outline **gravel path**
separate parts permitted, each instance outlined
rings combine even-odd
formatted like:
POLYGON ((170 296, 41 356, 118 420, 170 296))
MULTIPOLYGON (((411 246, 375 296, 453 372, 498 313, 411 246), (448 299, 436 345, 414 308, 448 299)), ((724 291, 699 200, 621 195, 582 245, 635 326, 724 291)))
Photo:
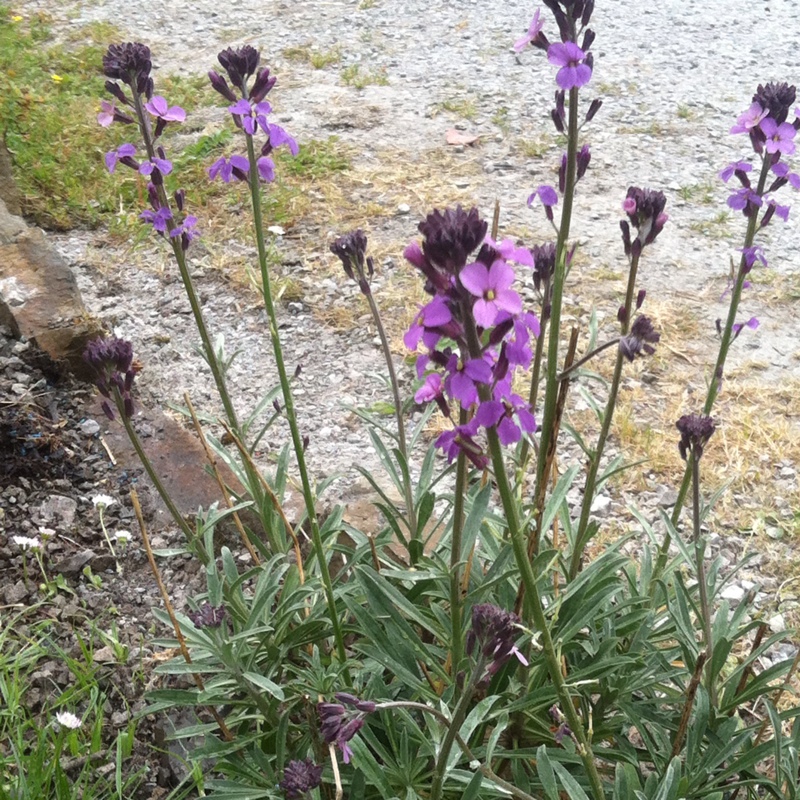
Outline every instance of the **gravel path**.
MULTIPOLYGON (((555 73, 539 50, 515 56, 510 44, 525 31, 536 4, 529 2, 387 0, 274 2, 231 0, 222 8, 216 0, 158 5, 146 0, 129 0, 123 5, 99 0, 83 3, 22 2, 23 10, 45 9, 54 16, 55 32, 104 20, 150 45, 159 70, 201 72, 211 68, 221 47, 248 42, 258 46, 280 79, 276 102, 282 123, 301 141, 336 134, 357 148, 356 166, 393 150, 398 160, 417 161, 445 148, 445 131, 455 125, 482 140, 456 155, 479 166, 474 175, 452 187, 453 194, 467 192, 488 215, 496 197, 502 202, 501 228, 525 235, 529 244, 552 236, 541 214, 526 208, 525 199, 536 184, 553 181, 558 154, 549 117, 555 73), (322 52, 340 48, 342 62, 319 70, 287 60, 286 49, 310 45, 322 52), (351 64, 386 77, 388 83, 358 90, 342 83, 339 72, 351 64), (524 141, 544 141, 544 155, 525 157, 524 141), (468 120, 442 108, 470 109, 468 120)), ((741 215, 716 223, 727 193, 716 174, 727 162, 747 156, 747 140, 726 133, 761 81, 800 81, 800 6, 793 0, 700 0, 664 0, 656 4, 598 0, 592 26, 596 31, 594 76, 585 97, 603 96, 604 108, 586 132, 593 154, 592 167, 580 187, 573 230, 588 264, 567 291, 577 304, 593 293, 593 271, 624 270, 618 227, 620 201, 631 183, 665 190, 671 220, 642 270, 642 284, 674 312, 699 314, 701 353, 714 349, 714 320, 725 312, 719 297, 745 226, 741 215), (700 202, 706 192, 715 202, 700 202)), ((312 438, 311 461, 318 473, 343 470, 352 476, 352 464, 372 465, 373 455, 363 452, 363 435, 337 411, 343 401, 363 404, 386 398, 380 356, 370 336, 321 330, 310 309, 351 291, 339 284, 316 286, 307 263, 298 269, 311 286, 306 304, 283 316, 289 363, 302 363, 307 379, 299 393, 304 425, 312 438)), ((133 338, 146 369, 141 382, 158 400, 177 401, 187 387, 202 406, 206 382, 197 377, 199 361, 188 352, 196 339, 179 286, 158 274, 140 275, 122 262, 111 278, 98 276, 89 254, 97 235, 75 233, 56 240, 76 269, 89 307, 133 338)), ((212 328, 244 350, 232 377, 242 400, 250 402, 274 382, 263 317, 252 300, 201 271, 200 283, 212 328)), ((798 315, 775 292, 759 291, 757 274, 741 315, 759 315, 762 327, 737 343, 732 361, 759 360, 763 383, 800 379, 798 315)), ((800 270, 797 213, 787 224, 774 223, 765 239, 771 267, 788 280, 800 270)), ((412 184, 397 187, 411 211, 373 223, 373 237, 404 242, 414 237, 417 220, 431 209, 419 205, 412 184)), ((438 205, 452 203, 445 184, 438 205)), ((547 12, 546 32, 553 38, 555 26, 547 12)), ((399 254, 389 269, 404 269, 399 254)))

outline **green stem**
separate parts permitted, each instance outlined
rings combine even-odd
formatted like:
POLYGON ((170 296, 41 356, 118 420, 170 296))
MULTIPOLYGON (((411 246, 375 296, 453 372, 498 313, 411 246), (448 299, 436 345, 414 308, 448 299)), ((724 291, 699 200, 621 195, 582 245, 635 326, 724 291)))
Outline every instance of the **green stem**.
POLYGON ((423 545, 421 533, 417 526, 417 519, 410 477, 409 458, 403 414, 398 382, 390 348, 377 304, 370 290, 365 293, 380 339, 389 374, 393 396, 398 435, 398 445, 406 467, 403 471, 403 482, 407 517, 410 535, 409 552, 411 565, 416 566, 423 554, 423 545))
MULTIPOLYGON (((528 403, 531 413, 535 413, 540 379, 544 340, 547 328, 547 320, 542 312, 540 335, 537 339, 534 356, 528 403)), ((517 461, 518 465, 518 490, 522 493, 524 477, 527 469, 527 463, 530 451, 530 443, 528 438, 523 438, 517 461)), ((544 278, 542 309, 546 308, 549 301, 549 275, 544 278)))
MULTIPOLYGON (((584 486, 580 517, 570 562, 569 579, 574 579, 580 568, 584 546, 584 538, 589 522, 592 504, 595 494, 600 463, 610 430, 620 385, 625 357, 622 350, 618 348, 615 366, 597 445, 591 458, 584 486)), ((621 325, 621 335, 625 336, 628 332, 633 309, 633 297, 635 289, 636 276, 638 271, 639 255, 634 255, 631 260, 623 317, 621 325)))
POLYGON ((453 717, 449 724, 436 764, 429 800, 440 800, 442 793, 446 769, 452 747, 463 723, 476 688, 486 666, 485 659, 481 653, 469 681, 453 713, 453 717))
POLYGON ((711 623, 711 608, 708 597, 705 564, 705 549, 704 542, 701 537, 699 468, 700 454, 694 452, 693 446, 689 458, 686 462, 690 464, 692 473, 693 527, 693 540, 694 544, 700 604, 700 611, 704 633, 704 643, 707 660, 706 673, 706 686, 713 705, 715 697, 712 667, 713 651, 713 637, 711 623))
POLYGON ((269 321, 270 334, 276 366, 278 370, 285 410, 291 433, 311 534, 313 549, 319 565, 320 573, 326 597, 338 658, 342 665, 346 665, 346 654, 342 629, 337 612, 334 592, 316 513, 315 503, 304 454, 304 447, 297 420, 289 377, 286 370, 278 328, 277 316, 273 299, 267 261, 267 252, 264 237, 259 178, 256 155, 252 136, 246 135, 249 164, 249 182, 262 285, 262 294, 269 321))
POLYGON ((554 271, 547 359, 547 374, 544 407, 537 470, 537 488, 534 496, 538 496, 544 476, 546 455, 549 449, 550 438, 553 434, 559 384, 557 378, 559 359, 559 344, 564 283, 566 274, 567 249, 573 206, 576 180, 576 166, 578 139, 578 89, 572 88, 569 93, 567 168, 561 220, 558 232, 556 248, 556 262, 554 271))
MULTIPOLYGON (((166 237, 171 244, 191 309, 218 392, 230 425, 238 434, 240 431, 237 416, 227 388, 223 371, 216 357, 211 339, 206 326, 201 308, 188 267, 186 257, 181 244, 181 237, 173 237, 168 234, 176 227, 174 220, 170 217, 167 221, 168 233, 166 237)), ((156 155, 153 133, 148 115, 142 104, 141 94, 134 90, 133 97, 136 112, 148 157, 152 160, 156 155)), ((159 201, 163 207, 171 208, 163 182, 156 185, 159 201)))
MULTIPOLYGON (((460 451, 457 458, 455 491, 453 513, 453 526, 451 540, 450 565, 450 612, 452 628, 451 661, 452 675, 457 676, 460 663, 463 656, 463 632, 461 586, 461 556, 464 515, 465 497, 467 489, 467 472, 466 457, 463 451, 460 451)), ((462 409, 460 413, 459 424, 463 425, 466 421, 466 412, 462 409)), ((458 695, 457 685, 455 681, 456 689, 458 695)))
MULTIPOLYGON (((578 751, 589 779, 594 800, 605 800, 605 794, 591 745, 582 722, 575 709, 570 692, 562 673, 559 655, 551 636, 532 563, 528 556, 526 542, 519 520, 518 509, 506 470, 501 444, 495 427, 487 428, 487 436, 494 472, 495 481, 505 515, 514 554, 524 588, 523 623, 539 632, 549 674, 558 695, 560 706, 578 743, 578 751)), ((465 334, 471 358, 480 357, 480 344, 471 315, 465 315, 465 334)), ((479 391, 483 402, 490 400, 490 388, 481 384, 479 391)), ((431 800, 436 800, 432 793, 431 800)))
POLYGON ((197 540, 194 532, 176 506, 173 501, 143 448, 130 418, 126 415, 123 400, 118 391, 115 387, 114 392, 114 398, 117 409, 129 439, 153 485, 161 498, 174 521, 181 529, 189 544, 195 543, 200 557, 205 566, 208 562, 208 555, 204 551, 203 544, 197 540))
MULTIPOLYGON (((704 415, 710 415, 720 390, 726 362, 733 339, 733 329, 736 319, 746 276, 749 272, 744 251, 740 260, 725 326, 723 331, 717 358, 709 386, 703 410, 704 415)), ((691 479, 691 465, 687 463, 674 507, 671 520, 673 526, 677 526, 689 488, 691 479)), ((653 588, 665 569, 668 559, 671 537, 668 530, 658 554, 651 584, 653 588)), ((758 226, 758 215, 756 211, 749 219, 742 250, 746 250, 752 246, 758 226)), ((763 195, 771 165, 771 158, 764 156, 756 192, 759 196, 763 195)))

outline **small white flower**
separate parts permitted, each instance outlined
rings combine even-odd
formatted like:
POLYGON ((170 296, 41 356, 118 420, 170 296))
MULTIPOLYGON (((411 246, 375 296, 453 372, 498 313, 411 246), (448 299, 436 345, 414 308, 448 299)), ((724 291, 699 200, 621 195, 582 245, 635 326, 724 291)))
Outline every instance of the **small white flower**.
POLYGON ((12 536, 13 541, 24 550, 33 549, 41 549, 41 543, 39 539, 34 537, 35 538, 17 535, 12 536))
POLYGON ((116 502, 113 497, 105 494, 98 494, 92 498, 92 500, 94 507, 101 507, 104 509, 112 505, 116 502))
POLYGON ((42 539, 46 540, 54 536, 56 532, 52 529, 46 527, 40 526, 38 529, 40 535, 42 539))
POLYGON ((131 540, 132 536, 130 532, 124 530, 120 530, 115 533, 115 539, 121 543, 126 544, 131 540))
POLYGON ((56 721, 63 727, 73 730, 80 728, 82 723, 80 719, 74 714, 67 711, 56 712, 56 721))

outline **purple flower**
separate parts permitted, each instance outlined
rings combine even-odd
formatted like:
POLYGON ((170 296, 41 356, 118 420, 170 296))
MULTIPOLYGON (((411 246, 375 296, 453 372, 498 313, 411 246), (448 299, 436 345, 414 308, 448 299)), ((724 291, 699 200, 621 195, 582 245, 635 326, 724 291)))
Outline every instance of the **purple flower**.
POLYGON ((98 123, 103 127, 108 127, 114 122, 118 122, 126 124, 131 124, 135 121, 132 118, 118 110, 115 103, 103 100, 101 103, 101 110, 97 117, 98 123))
POLYGON ((746 272, 750 271, 757 261, 762 264, 762 266, 767 267, 768 263, 762 247, 758 245, 753 245, 752 247, 739 249, 743 254, 745 260, 746 272))
POLYGON ((512 48, 517 52, 522 52, 526 47, 537 39, 543 28, 544 21, 540 19, 540 10, 537 9, 531 22, 528 31, 526 35, 515 42, 512 48))
POLYGON ((339 703, 331 703, 321 702, 316 705, 321 724, 320 733, 324 741, 329 744, 334 744, 341 749, 344 764, 349 764, 352 755, 352 751, 347 743, 354 737, 363 726, 365 715, 374 709, 374 704, 360 710, 355 716, 339 703))
POLYGON ((742 210, 748 216, 752 213, 754 209, 762 207, 762 199, 759 194, 748 187, 744 187, 733 191, 726 201, 728 206, 735 210, 742 210))
POLYGON ((558 201, 558 196, 556 191, 551 185, 541 185, 527 198, 527 205, 531 207, 537 196, 545 207, 551 207, 557 205, 558 201))
POLYGON ((476 323, 483 328, 492 327, 501 309, 513 315, 522 312, 522 302, 518 294, 510 289, 515 279, 514 269, 499 258, 488 268, 480 262, 475 262, 464 267, 459 274, 460 283, 474 296, 478 298, 473 304, 473 313, 476 323))
POLYGON ((287 800, 296 800, 307 797, 308 793, 320 785, 323 769, 322 765, 316 765, 310 758, 303 761, 293 760, 286 765, 283 779, 278 786, 285 792, 287 800))
POLYGON ((760 124, 760 129, 766 138, 765 147, 768 154, 781 153, 789 156, 795 152, 795 145, 793 141, 796 131, 792 124, 785 122, 777 124, 775 120, 770 117, 762 120, 760 124))
POLYGON ((187 612, 188 617, 197 628, 219 628, 226 616, 226 610, 224 606, 213 607, 210 603, 204 602, 197 610, 187 612))
MULTIPOLYGON (((165 233, 168 227, 167 222, 173 218, 169 207, 163 206, 155 211, 148 209, 144 210, 138 217, 148 223, 152 224, 155 231, 161 234, 165 233)), ((180 231, 176 228, 170 235, 179 235, 180 231)))
POLYGON ((800 189, 800 175, 790 172, 790 167, 784 162, 780 161, 772 165, 771 169, 778 178, 783 178, 791 184, 793 188, 800 189))
POLYGON ((192 215, 187 215, 181 224, 174 227, 170 232, 170 237, 181 237, 182 248, 184 252, 188 249, 190 242, 199 236, 199 233, 196 231, 197 217, 192 215))
POLYGON ((133 347, 131 342, 111 337, 94 339, 88 343, 83 354, 83 359, 96 374, 95 384, 102 395, 107 399, 102 402, 101 407, 108 418, 114 420, 114 414, 108 399, 112 399, 112 394, 115 388, 122 398, 124 414, 129 418, 133 415, 133 404, 131 392, 138 367, 133 364, 133 347))
POLYGON ((486 428, 496 426, 499 440, 505 447, 520 441, 523 432, 532 433, 537 429, 535 419, 526 402, 519 395, 511 394, 507 399, 487 401, 481 404, 475 418, 481 426, 486 428))
POLYGON ((480 218, 479 211, 475 207, 466 212, 460 205, 453 209, 445 209, 443 213, 436 209, 417 226, 424 239, 421 250, 418 246, 410 245, 403 254, 437 287, 447 291, 451 285, 450 276, 454 275, 463 268, 469 255, 484 241, 489 224, 480 218))
POLYGON ((445 383, 446 388, 452 397, 458 400, 465 408, 478 401, 477 382, 487 384, 492 381, 492 368, 482 357, 465 361, 453 354, 447 364, 448 374, 445 383))
POLYGON ((560 67, 556 77, 556 81, 559 87, 564 90, 569 90, 573 88, 578 88, 588 83, 592 74, 592 67, 583 62, 586 58, 586 53, 572 41, 551 44, 547 52, 549 62, 560 67))
POLYGON ((796 87, 785 82, 781 83, 771 82, 765 85, 759 85, 752 99, 754 103, 758 103, 765 111, 765 116, 772 117, 778 125, 786 121, 790 109, 796 98, 796 87))
POLYGON ((492 676, 514 655, 524 666, 528 666, 528 661, 516 646, 520 621, 518 616, 495 605, 486 603, 473 606, 472 615, 472 626, 466 641, 467 652, 471 655, 477 651, 488 665, 486 678, 492 676))
POLYGON ((245 45, 239 48, 227 48, 218 54, 218 61, 226 71, 231 82, 236 88, 244 92, 247 80, 257 71, 260 55, 258 50, 249 45, 245 45))
POLYGON ((238 155, 233 155, 228 159, 222 157, 212 164, 208 171, 209 178, 213 180, 218 176, 226 183, 230 182, 232 179, 241 180, 246 180, 249 169, 249 162, 246 157, 238 155))
POLYGON ((173 166, 169 160, 155 156, 152 160, 146 161, 141 164, 139 168, 139 173, 147 177, 151 176, 156 169, 163 175, 167 175, 172 172, 173 166))
POLYGON ((478 427, 478 423, 474 420, 462 426, 458 426, 441 434, 435 442, 435 446, 444 451, 449 463, 452 463, 462 451, 476 468, 483 470, 488 466, 489 461, 479 444, 474 440, 478 427))
POLYGON ((136 149, 133 144, 127 143, 121 145, 115 150, 110 151, 105 154, 105 163, 109 173, 113 173, 118 162, 137 168, 138 166, 133 159, 136 149))
POLYGON ((680 453, 683 460, 687 460, 687 456, 690 451, 695 461, 699 461, 705 446, 716 429, 716 423, 712 417, 704 415, 692 414, 683 416, 677 421, 676 426, 681 434, 679 446, 680 453))
POLYGON ((487 236, 485 242, 488 245, 498 253, 500 257, 507 261, 512 261, 523 266, 534 267, 534 258, 530 250, 523 247, 519 247, 510 239, 505 239, 500 242, 494 241, 491 237, 487 236))
POLYGON ((282 145, 286 145, 292 155, 297 155, 299 151, 299 147, 295 139, 291 136, 280 126, 270 123, 268 126, 269 142, 272 148, 276 148, 282 145))
POLYGON ((404 343, 409 350, 415 350, 427 330, 434 329, 448 324, 452 319, 452 314, 444 296, 438 295, 425 306, 421 307, 411 326, 404 336, 404 343))
POLYGON ((127 43, 110 45, 103 57, 103 73, 108 78, 121 80, 132 88, 136 92, 145 94, 149 97, 152 92, 152 81, 150 74, 152 67, 150 50, 145 44, 127 43))
POLYGON ((262 156, 257 159, 257 168, 260 179, 268 183, 274 181, 275 177, 275 163, 269 156, 262 156))
POLYGON ((643 352, 649 355, 653 355, 656 349, 652 346, 660 341, 660 334, 653 328, 651 320, 646 315, 640 315, 635 320, 628 335, 622 337, 619 343, 619 348, 623 355, 631 362, 643 352))
POLYGON ((747 110, 737 118, 737 124, 730 129, 730 134, 749 133, 753 129, 758 127, 761 122, 767 115, 767 111, 763 109, 760 103, 754 101, 747 110))
POLYGON ((638 255, 643 247, 654 242, 668 220, 668 216, 664 211, 666 199, 662 192, 630 186, 623 204, 623 210, 628 217, 628 221, 623 220, 620 224, 623 236, 623 242, 626 255, 634 254, 638 255), (632 244, 630 237, 630 231, 629 222, 638 232, 636 239, 632 244))
POLYGON ((746 173, 752 171, 752 166, 749 162, 743 161, 739 161, 730 164, 723 169, 719 174, 719 176, 726 184, 734 174, 741 173, 746 173))
POLYGON ((183 122, 186 117, 186 113, 184 109, 178 106, 169 106, 167 101, 163 96, 155 95, 149 101, 145 103, 145 108, 154 116, 167 122, 183 122))
POLYGON ((751 317, 746 323, 737 323, 732 326, 732 332, 734 341, 739 335, 745 326, 752 330, 756 330, 760 324, 759 320, 755 317, 751 317))

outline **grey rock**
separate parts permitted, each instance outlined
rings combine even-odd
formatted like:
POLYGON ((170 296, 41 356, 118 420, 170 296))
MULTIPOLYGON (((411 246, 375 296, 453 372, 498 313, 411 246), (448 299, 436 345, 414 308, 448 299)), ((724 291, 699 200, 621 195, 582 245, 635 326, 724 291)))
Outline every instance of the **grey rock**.
POLYGON ((41 521, 47 524, 51 523, 65 527, 70 527, 74 522, 77 511, 77 504, 74 499, 61 495, 51 495, 36 509, 35 513, 41 521))

